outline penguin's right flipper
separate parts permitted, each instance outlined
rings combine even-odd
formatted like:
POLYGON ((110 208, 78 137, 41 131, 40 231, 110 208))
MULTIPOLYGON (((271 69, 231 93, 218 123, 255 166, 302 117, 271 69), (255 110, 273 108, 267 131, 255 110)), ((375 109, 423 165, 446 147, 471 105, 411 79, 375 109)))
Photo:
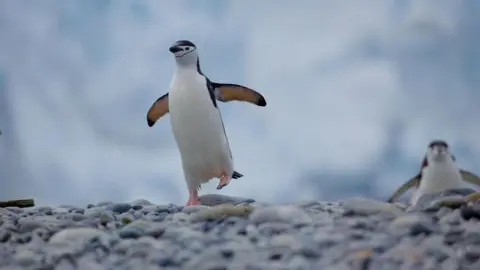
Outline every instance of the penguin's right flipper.
POLYGON ((149 127, 152 127, 158 119, 162 117, 169 112, 168 99, 168 93, 166 93, 155 101, 151 106, 147 113, 147 123, 149 127))
POLYGON ((257 106, 266 107, 266 101, 264 97, 259 93, 254 90, 244 86, 236 84, 220 83, 211 82, 211 84, 214 89, 215 96, 217 100, 224 102, 235 101, 242 101, 257 105, 257 106))
POLYGON ((467 182, 475 185, 480 186, 480 177, 468 171, 460 169, 460 173, 461 175, 463 180, 467 182))
POLYGON ((387 201, 387 202, 392 203, 402 195, 408 190, 411 188, 416 187, 420 184, 421 176, 420 172, 419 174, 418 174, 414 177, 410 179, 398 188, 395 191, 387 201))

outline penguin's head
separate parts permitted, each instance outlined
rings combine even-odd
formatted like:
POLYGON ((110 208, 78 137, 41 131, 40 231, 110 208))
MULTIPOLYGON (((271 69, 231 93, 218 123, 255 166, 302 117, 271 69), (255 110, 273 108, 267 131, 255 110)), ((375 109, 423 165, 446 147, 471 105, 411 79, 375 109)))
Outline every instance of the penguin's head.
POLYGON ((196 47, 191 41, 185 40, 180 40, 176 42, 169 48, 169 51, 173 54, 174 54, 176 62, 179 64, 184 66, 195 65, 197 64, 198 55, 197 52, 196 47))
POLYGON ((434 140, 429 143, 426 156, 426 161, 429 163, 436 162, 451 161, 455 161, 455 159, 454 155, 450 152, 449 147, 449 146, 445 141, 441 140, 434 140))

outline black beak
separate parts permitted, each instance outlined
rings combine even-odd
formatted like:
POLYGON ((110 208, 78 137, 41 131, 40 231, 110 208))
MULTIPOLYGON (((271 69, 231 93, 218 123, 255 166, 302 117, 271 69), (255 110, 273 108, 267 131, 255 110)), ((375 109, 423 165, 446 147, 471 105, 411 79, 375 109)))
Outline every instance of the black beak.
POLYGON ((179 47, 175 46, 171 46, 169 49, 169 50, 171 53, 175 53, 183 50, 179 47))

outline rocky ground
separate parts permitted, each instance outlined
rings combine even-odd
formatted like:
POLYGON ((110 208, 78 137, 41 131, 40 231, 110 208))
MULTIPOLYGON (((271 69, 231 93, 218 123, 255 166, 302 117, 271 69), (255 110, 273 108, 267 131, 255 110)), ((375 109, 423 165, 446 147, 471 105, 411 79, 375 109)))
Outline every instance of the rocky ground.
POLYGON ((202 196, 202 206, 183 207, 174 205, 155 205, 142 199, 131 203, 100 203, 83 207, 69 207, 0 208, 0 269, 84 269, 88 270, 105 269, 193 269, 198 270, 213 269, 327 269, 331 270, 356 269, 403 269, 407 270, 424 269, 480 269, 480 205, 469 204, 461 197, 463 190, 426 197, 418 207, 405 209, 402 204, 390 204, 362 198, 355 198, 333 203, 316 201, 282 205, 267 205, 244 199, 210 195, 202 196))

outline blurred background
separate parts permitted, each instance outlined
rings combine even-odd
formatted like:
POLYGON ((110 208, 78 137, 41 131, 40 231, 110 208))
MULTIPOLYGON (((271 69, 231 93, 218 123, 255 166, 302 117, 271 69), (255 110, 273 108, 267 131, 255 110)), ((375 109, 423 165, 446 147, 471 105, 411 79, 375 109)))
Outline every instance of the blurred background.
POLYGON ((193 0, 73 0, 69 1, 29 0, 1 0, 0 6, 0 199, 15 199, 32 196, 41 204, 84 204, 102 201, 126 201, 141 198, 154 202, 184 204, 188 195, 178 152, 170 128, 170 116, 165 116, 152 129, 147 126, 145 115, 151 104, 167 91, 173 71, 174 60, 167 48, 176 40, 189 39, 197 45, 203 70, 213 81, 238 83, 254 88, 266 97, 268 105, 263 108, 244 103, 220 103, 220 107, 234 157, 235 169, 245 175, 220 191, 215 190, 217 179, 203 187, 201 193, 216 193, 253 198, 259 201, 284 202, 299 200, 338 200, 353 196, 360 196, 384 199, 398 186, 417 173, 428 142, 433 139, 444 139, 450 143, 461 167, 480 174, 480 89, 480 1, 431 0, 427 1, 344 0, 340 1, 306 0, 289 1, 283 0, 242 1, 224 0, 197 1, 193 0))

